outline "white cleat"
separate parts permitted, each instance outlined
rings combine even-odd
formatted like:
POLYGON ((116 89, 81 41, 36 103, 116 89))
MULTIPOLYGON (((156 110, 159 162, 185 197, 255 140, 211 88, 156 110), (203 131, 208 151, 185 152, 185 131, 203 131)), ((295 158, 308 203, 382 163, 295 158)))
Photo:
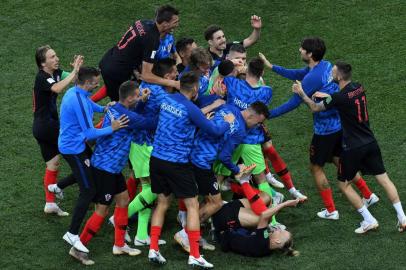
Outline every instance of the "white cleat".
POLYGON ((56 198, 62 200, 64 197, 63 190, 58 187, 57 184, 51 184, 47 186, 48 190, 48 191, 54 194, 55 194, 56 198))
POLYGON ((109 224, 113 226, 114 227, 115 227, 114 216, 113 214, 108 220, 109 224))
POLYGON ((355 233, 359 234, 363 234, 370 230, 374 230, 378 228, 379 226, 379 225, 376 219, 372 219, 374 220, 372 222, 368 222, 364 220, 360 223, 360 227, 355 230, 355 233))
POLYGON ((190 253, 190 248, 189 241, 187 237, 182 236, 180 232, 177 232, 174 236, 174 240, 180 245, 182 246, 183 250, 187 252, 188 253, 190 253))
POLYGON ((275 191, 275 195, 272 198, 272 205, 273 207, 283 202, 284 198, 284 195, 282 193, 276 192, 275 191))
POLYGON ((137 249, 131 248, 126 244, 125 243, 123 247, 119 247, 115 245, 114 244, 113 249, 112 251, 114 255, 118 255, 127 254, 130 256, 136 256, 142 253, 141 252, 141 251, 137 249))
POLYGON ((402 233, 402 232, 406 231, 406 217, 405 219, 404 217, 402 221, 398 221, 397 225, 398 231, 402 233))
POLYGON ((149 261, 158 264, 166 264, 167 261, 166 260, 160 253, 159 251, 155 251, 154 249, 150 249, 148 255, 148 257, 149 261))
POLYGON ((70 232, 66 232, 63 237, 64 240, 71 245, 77 250, 81 252, 88 253, 89 253, 89 250, 85 247, 81 241, 79 236, 77 235, 71 234, 70 232))
POLYGON ((307 200, 309 198, 303 194, 298 190, 295 190, 295 191, 291 193, 292 197, 296 198, 294 199, 299 199, 300 202, 303 202, 307 200))
POLYGON ((323 210, 319 212, 318 211, 317 216, 323 219, 338 220, 339 218, 339 214, 337 210, 334 211, 330 213, 327 209, 321 209, 323 210))
POLYGON ((276 179, 273 174, 269 173, 267 174, 266 175, 266 179, 269 184, 276 188, 284 188, 284 184, 276 179))
POLYGON ((72 246, 69 252, 69 256, 70 255, 81 262, 82 264, 87 265, 92 265, 96 263, 93 260, 89 259, 88 253, 83 252, 79 251, 73 247, 72 246))
POLYGON ((374 193, 372 193, 369 199, 364 198, 362 199, 363 203, 367 208, 378 202, 381 199, 374 193))
POLYGON ((69 216, 69 213, 62 210, 57 204, 53 202, 54 203, 46 203, 44 209, 44 213, 49 214, 55 214, 61 217, 69 216))
POLYGON ((206 250, 213 251, 215 250, 215 246, 211 244, 205 239, 202 236, 199 241, 199 246, 203 248, 202 249, 206 250))
POLYGON ((189 256, 188 263, 189 266, 195 266, 203 268, 213 268, 213 264, 212 264, 208 262, 201 256, 198 258, 192 257, 194 256, 189 256))
MULTIPOLYGON (((134 245, 137 246, 149 246, 150 244, 150 237, 148 237, 148 238, 144 240, 138 239, 136 236, 134 240, 134 245)), ((166 243, 166 241, 161 239, 158 240, 158 245, 165 245, 166 243)))

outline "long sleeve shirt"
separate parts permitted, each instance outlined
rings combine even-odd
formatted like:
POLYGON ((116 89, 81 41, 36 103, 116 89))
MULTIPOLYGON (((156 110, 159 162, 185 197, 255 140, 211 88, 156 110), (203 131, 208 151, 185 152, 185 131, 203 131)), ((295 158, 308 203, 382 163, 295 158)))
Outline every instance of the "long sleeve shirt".
POLYGON ((60 132, 58 140, 58 145, 59 151, 63 154, 81 154, 85 149, 85 141, 89 140, 93 140, 113 133, 111 126, 100 129, 94 128, 92 120, 94 112, 102 113, 104 111, 104 107, 92 102, 89 97, 91 93, 76 86, 69 89, 62 99, 60 114, 60 132))

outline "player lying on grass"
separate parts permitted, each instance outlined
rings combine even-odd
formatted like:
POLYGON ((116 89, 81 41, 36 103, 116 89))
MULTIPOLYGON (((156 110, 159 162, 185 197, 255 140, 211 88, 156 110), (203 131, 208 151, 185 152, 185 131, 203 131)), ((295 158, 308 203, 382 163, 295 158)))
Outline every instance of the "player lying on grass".
POLYGON ((298 205, 299 199, 290 200, 268 209, 266 205, 270 203, 270 198, 266 193, 255 190, 249 185, 249 174, 236 176, 247 199, 234 200, 234 201, 224 204, 220 210, 212 216, 215 233, 223 251, 231 251, 245 256, 258 257, 266 256, 271 254, 275 251, 281 251, 289 255, 296 256, 300 253, 292 249, 293 245, 292 234, 285 230, 269 226, 269 222, 274 214, 284 208, 298 205))
POLYGON ((371 214, 351 185, 354 181, 358 171, 368 174, 374 175, 378 183, 383 187, 386 192, 388 197, 396 211, 398 220, 398 231, 403 232, 406 228, 406 217, 403 210, 396 187, 387 175, 383 162, 380 149, 372 131, 369 126, 369 119, 365 89, 358 83, 352 82, 352 70, 351 65, 344 62, 337 62, 332 69, 333 80, 339 84, 340 91, 332 94, 317 92, 312 96, 315 98, 323 98, 322 102, 316 103, 308 97, 303 89, 302 85, 298 80, 292 87, 292 91, 300 96, 313 112, 318 112, 335 108, 337 109, 341 119, 343 130, 343 150, 340 156, 340 165, 338 171, 339 188, 345 195, 350 202, 363 217, 360 227, 355 230, 356 233, 364 233, 378 227, 378 222, 371 214))

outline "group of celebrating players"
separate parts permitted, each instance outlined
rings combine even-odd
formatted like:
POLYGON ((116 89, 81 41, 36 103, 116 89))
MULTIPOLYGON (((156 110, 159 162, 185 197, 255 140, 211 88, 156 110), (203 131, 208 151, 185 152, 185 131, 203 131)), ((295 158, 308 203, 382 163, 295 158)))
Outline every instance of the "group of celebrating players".
POLYGON ((363 233, 378 228, 378 223, 367 208, 380 199, 372 192, 360 174, 372 174, 385 190, 397 213, 399 232, 405 231, 406 219, 396 188, 386 173, 378 145, 370 128, 365 91, 362 85, 351 81, 352 67, 347 63, 339 61, 333 64, 323 59, 326 49, 323 39, 312 37, 303 39, 299 50, 306 67, 299 69, 288 69, 270 63, 262 53, 247 62, 246 49, 258 41, 262 25, 261 17, 251 16, 252 33, 241 42, 228 43, 221 27, 214 25, 208 27, 204 34, 209 48, 199 47, 192 38, 181 38, 176 43, 172 32, 179 24, 179 12, 172 5, 158 7, 154 20, 137 20, 127 31, 116 45, 106 52, 97 68, 83 66, 84 56, 75 55, 70 73, 59 69, 59 59, 53 49, 48 45, 37 48, 35 57, 38 69, 33 92, 33 134, 39 145, 46 165, 44 184, 46 202, 44 212, 61 216, 69 216, 55 202, 56 198, 63 199, 63 189, 74 184, 79 186, 79 194, 73 213, 70 227, 62 238, 72 246, 69 254, 87 266, 95 263, 89 257, 88 243, 100 229, 108 214, 110 204, 115 201, 114 215, 109 218, 115 229, 113 254, 139 255, 141 251, 125 244, 132 241, 127 231, 128 220, 137 214, 138 222, 134 246, 149 246, 148 258, 151 263, 165 264, 166 260, 160 252, 159 246, 167 243, 160 237, 166 214, 173 196, 178 199, 180 231, 173 238, 189 253, 188 264, 205 268, 214 267, 200 255, 200 247, 209 251, 216 249, 201 236, 201 224, 208 224, 223 251, 231 251, 248 256, 267 256, 277 249, 290 255, 299 254, 293 248, 292 234, 274 216, 282 209, 306 201, 307 197, 295 188, 287 166, 274 147, 266 126, 267 119, 277 117, 295 109, 304 101, 313 112, 314 133, 310 147, 310 167, 325 208, 316 214, 321 218, 332 220, 340 219, 324 169, 325 162, 333 162, 337 167, 339 188, 364 219, 354 232, 363 233), (295 82, 292 87, 293 95, 287 102, 271 110, 272 89, 262 78, 266 68, 295 82), (73 172, 57 182, 60 153, 73 172), (233 193, 233 201, 224 202, 220 192, 228 185, 233 193), (96 208, 79 234, 81 226, 92 201, 96 208), (283 202, 284 196, 273 189, 286 187, 293 199, 283 202), (57 98, 71 83, 75 84, 63 96, 58 118, 57 98), (132 173, 126 182, 122 172, 129 160, 132 173), (101 122, 93 126, 94 112, 104 114, 101 122), (112 100, 105 107, 95 103, 107 96, 112 100), (90 93, 99 86, 100 76, 105 84, 92 97, 90 93), (276 180, 270 171, 269 164, 282 181, 276 180), (351 187, 353 182, 363 198, 351 187), (141 191, 136 193, 140 181, 141 191))

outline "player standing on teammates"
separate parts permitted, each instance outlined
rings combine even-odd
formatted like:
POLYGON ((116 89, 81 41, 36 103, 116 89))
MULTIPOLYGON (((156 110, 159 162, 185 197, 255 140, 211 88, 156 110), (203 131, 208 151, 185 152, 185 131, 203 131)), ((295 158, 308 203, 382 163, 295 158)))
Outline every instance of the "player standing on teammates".
POLYGON ((170 205, 172 192, 178 199, 183 197, 187 210, 187 226, 190 245, 190 255, 187 264, 210 268, 214 266, 208 262, 199 254, 200 225, 199 218, 199 205, 197 197, 198 192, 192 168, 189 162, 189 157, 193 142, 194 134, 197 127, 213 136, 221 136, 229 127, 234 120, 234 115, 228 115, 224 116, 225 122, 221 126, 217 126, 205 118, 205 117, 198 107, 193 104, 191 100, 195 100, 198 95, 198 83, 199 77, 191 71, 183 74, 180 80, 181 87, 180 92, 172 95, 168 95, 161 104, 158 125, 154 139, 153 148, 150 161, 150 171, 151 175, 152 192, 158 194, 158 201, 157 206, 152 216, 151 225, 151 242, 148 257, 151 262, 163 264, 166 263, 166 259, 159 253, 158 241, 164 221, 165 214, 170 205))
MULTIPOLYGON (((141 253, 139 250, 131 248, 125 244, 124 238, 128 220, 127 216, 129 199, 125 180, 121 172, 127 163, 132 138, 135 133, 142 129, 152 129, 156 128, 157 122, 157 117, 146 118, 130 110, 141 100, 140 93, 137 82, 131 81, 127 81, 121 85, 119 91, 120 101, 109 108, 104 118, 102 129, 111 126, 113 119, 118 118, 122 115, 127 115, 129 120, 128 126, 110 135, 98 138, 91 159, 94 181, 96 185, 97 189, 95 200, 96 205, 95 211, 86 223, 80 236, 81 242, 86 246, 93 237, 100 229, 108 212, 109 205, 113 202, 113 198, 116 203, 114 214, 115 233, 113 251, 113 255, 127 254, 131 256, 135 256, 141 253)), ((72 247, 70 254, 86 265, 93 264, 93 261, 84 258, 83 254, 77 251, 72 247)), ((148 90, 144 90, 144 99, 148 98, 148 90)))
POLYGON ((406 218, 396 187, 387 175, 382 159, 381 152, 373 133, 369 126, 369 117, 367 107, 367 102, 364 87, 358 83, 352 82, 352 66, 344 62, 337 62, 333 68, 333 78, 339 85, 340 91, 332 94, 328 94, 320 92, 315 92, 314 97, 325 99, 318 103, 313 102, 306 94, 300 82, 296 82, 292 88, 293 92, 299 95, 310 108, 314 112, 324 111, 332 108, 336 108, 340 114, 343 131, 343 140, 342 142, 343 150, 340 155, 340 160, 338 172, 339 188, 346 196, 350 202, 362 216, 364 220, 361 222, 360 227, 355 230, 356 233, 363 233, 378 227, 378 222, 371 214, 351 185, 355 178, 358 171, 368 174, 374 175, 377 181, 385 190, 397 213, 398 223, 398 231, 403 232, 406 228, 406 218))
MULTIPOLYGON (((33 108, 34 116, 32 132, 40 147, 42 156, 46 164, 46 168, 43 181, 46 203, 44 209, 44 213, 55 213, 59 216, 66 216, 69 214, 61 210, 55 202, 55 195, 48 190, 48 185, 55 184, 57 180, 60 159, 58 147, 59 125, 60 126, 56 103, 58 94, 63 92, 75 78, 83 62, 83 56, 75 56, 73 63, 73 69, 71 73, 66 72, 59 68, 59 59, 55 52, 49 45, 45 45, 36 49, 35 58, 38 69, 33 90, 33 108)), ((75 180, 71 173, 63 182, 74 182, 75 180)))
MULTIPOLYGON (((339 214, 335 207, 331 189, 323 168, 326 162, 333 162, 338 167, 338 157, 341 151, 342 132, 339 114, 336 109, 331 109, 321 112, 313 113, 314 128, 314 132, 310 148, 310 160, 312 173, 324 204, 326 208, 316 214, 321 218, 335 220, 339 219, 339 214)), ((264 58, 267 67, 276 73, 288 79, 302 81, 303 89, 309 97, 318 90, 324 93, 332 94, 339 91, 338 86, 332 80, 332 67, 331 63, 323 59, 326 49, 324 41, 318 37, 304 38, 299 49, 302 60, 308 65, 301 69, 287 69, 283 67, 272 64, 264 58)), ((302 99, 298 95, 294 95, 286 102, 278 107, 271 110, 271 118, 280 116, 295 109, 302 103, 302 99)), ((363 195, 365 205, 369 206, 379 201, 379 198, 373 193, 370 190, 364 179, 358 175, 354 182, 363 195)))
POLYGON ((87 253, 90 251, 82 244, 79 238, 78 233, 89 206, 96 193, 93 175, 90 165, 91 150, 87 148, 85 141, 89 140, 93 140, 99 137, 110 135, 115 131, 126 126, 128 119, 124 116, 112 122, 111 126, 100 129, 94 128, 92 121, 94 112, 104 113, 110 104, 105 107, 96 104, 89 99, 92 90, 98 87, 100 79, 100 73, 96 68, 86 67, 80 67, 77 77, 77 85, 67 91, 62 100, 60 114, 60 133, 58 139, 58 148, 63 157, 68 163, 79 187, 79 196, 74 211, 69 229, 62 238, 73 246, 76 250, 87 253))
POLYGON ((226 56, 229 52, 230 48, 233 44, 238 43, 242 45, 246 48, 250 47, 257 42, 260 36, 260 32, 262 27, 262 22, 261 17, 254 15, 251 18, 251 25, 253 30, 250 36, 246 38, 241 42, 229 42, 228 44, 225 35, 221 27, 214 25, 209 26, 204 32, 204 36, 209 45, 208 51, 209 51, 214 61, 219 61, 224 60, 226 56))
POLYGON ((118 100, 118 90, 121 83, 130 79, 136 70, 141 74, 141 79, 146 82, 153 83, 176 88, 179 88, 179 82, 172 80, 163 79, 155 75, 151 72, 159 48, 160 40, 173 31, 179 24, 178 10, 169 5, 164 5, 157 9, 155 21, 139 20, 134 23, 123 36, 116 46, 106 52, 99 64, 104 82, 107 88, 107 93, 111 100, 118 100))
MULTIPOLYGON (((204 222, 222 207, 223 202, 216 177, 212 169, 214 163, 218 158, 233 174, 238 176, 244 172, 240 168, 233 163, 231 159, 233 153, 235 149, 244 139, 250 129, 265 121, 269 114, 267 106, 260 102, 255 102, 246 109, 241 111, 238 107, 229 104, 221 106, 216 112, 212 120, 217 126, 221 125, 224 121, 224 115, 232 113, 235 117, 235 121, 230 125, 230 129, 226 131, 224 135, 220 137, 216 137, 199 130, 194 140, 190 157, 196 181, 200 195, 204 196, 205 200, 199 209, 200 223, 204 222)), ((185 250, 189 252, 190 248, 185 229, 175 234, 175 239, 185 250)))

